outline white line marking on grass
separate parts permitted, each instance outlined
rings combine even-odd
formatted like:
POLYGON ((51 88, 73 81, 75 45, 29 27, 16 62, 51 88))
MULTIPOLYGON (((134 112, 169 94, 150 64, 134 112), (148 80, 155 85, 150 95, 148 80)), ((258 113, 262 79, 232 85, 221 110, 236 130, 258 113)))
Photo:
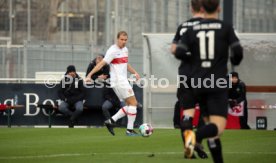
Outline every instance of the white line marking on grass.
MULTIPOLYGON (((55 128, 70 128, 68 126, 62 125, 53 125, 50 127, 55 128)), ((99 127, 95 127, 91 126, 93 127, 87 126, 80 126, 77 125, 73 127, 76 128, 101 128, 99 127)), ((47 125, 36 125, 32 127, 36 128, 49 128, 49 126, 47 125)))
POLYGON ((276 155, 276 152, 224 152, 222 153, 229 154, 259 154, 272 155, 276 155))
MULTIPOLYGON (((113 152, 111 153, 72 153, 54 154, 44 155, 26 156, 0 156, 0 160, 19 159, 33 159, 48 158, 67 157, 86 156, 105 155, 148 155, 152 154, 161 155, 172 155, 183 154, 183 152, 113 152)), ((276 155, 276 152, 222 152, 225 154, 246 154, 250 155, 254 154, 269 155, 276 155)), ((209 153, 208 151, 207 153, 209 153)))
POLYGON ((73 153, 69 153, 65 154, 54 154, 44 155, 28 156, 8 156, 0 157, 0 159, 27 159, 42 158, 49 158, 64 157, 80 156, 92 155, 91 154, 87 154, 73 153))

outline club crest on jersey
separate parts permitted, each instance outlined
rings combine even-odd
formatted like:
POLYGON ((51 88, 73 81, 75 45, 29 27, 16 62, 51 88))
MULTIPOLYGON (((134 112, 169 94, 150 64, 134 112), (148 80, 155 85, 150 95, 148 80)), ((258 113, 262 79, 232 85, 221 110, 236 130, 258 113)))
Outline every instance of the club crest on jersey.
POLYGON ((181 37, 187 30, 187 28, 182 28, 180 32, 181 37))

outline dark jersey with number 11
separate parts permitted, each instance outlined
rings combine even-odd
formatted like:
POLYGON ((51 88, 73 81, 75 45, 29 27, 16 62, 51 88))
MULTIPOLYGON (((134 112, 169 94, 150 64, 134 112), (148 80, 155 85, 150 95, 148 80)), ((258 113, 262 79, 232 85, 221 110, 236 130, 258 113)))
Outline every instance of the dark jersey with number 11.
POLYGON ((228 25, 221 21, 216 19, 203 19, 200 23, 193 26, 188 29, 183 35, 181 39, 182 47, 185 50, 178 54, 177 52, 176 57, 180 59, 189 61, 192 66, 191 77, 194 78, 210 78, 213 73, 215 79, 221 78, 225 78, 227 74, 227 64, 229 56, 228 52, 230 46, 233 52, 231 58, 232 64, 237 65, 239 64, 242 58, 242 48, 232 26, 228 25))
MULTIPOLYGON (((192 18, 190 19, 178 26, 175 36, 174 35, 173 43, 178 44, 181 40, 182 35, 186 32, 188 28, 197 24, 199 24, 200 20, 202 20, 202 18, 198 17, 194 18, 192 18)), ((182 62, 181 60, 181 63, 179 67, 178 74, 181 75, 187 75, 185 76, 190 77, 190 75, 189 75, 191 71, 190 68, 191 70, 191 65, 183 60, 182 62)))

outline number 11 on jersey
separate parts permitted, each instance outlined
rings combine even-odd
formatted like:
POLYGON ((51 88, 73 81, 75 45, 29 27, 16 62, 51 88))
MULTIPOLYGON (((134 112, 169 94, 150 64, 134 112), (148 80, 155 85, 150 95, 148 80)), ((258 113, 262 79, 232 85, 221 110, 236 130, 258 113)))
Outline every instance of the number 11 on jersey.
MULTIPOLYGON (((207 31, 209 32, 204 31, 200 31, 199 33, 198 31, 197 37, 199 38, 200 58, 201 60, 205 60, 210 59, 208 60, 213 60, 215 56, 214 55, 215 39, 215 32, 213 31, 207 31), (208 54, 206 52, 206 36, 208 39, 208 54), (207 57, 208 56, 208 59, 207 57)), ((211 62, 209 61, 203 61, 202 63, 202 67, 206 68, 211 67, 211 62)))

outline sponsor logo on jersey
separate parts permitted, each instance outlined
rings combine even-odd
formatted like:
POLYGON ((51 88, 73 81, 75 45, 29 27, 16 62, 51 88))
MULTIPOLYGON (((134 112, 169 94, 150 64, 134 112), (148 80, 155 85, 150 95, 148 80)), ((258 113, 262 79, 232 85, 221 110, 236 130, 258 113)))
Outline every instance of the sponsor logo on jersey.
POLYGON ((128 63, 128 57, 124 57, 120 58, 117 58, 113 59, 111 63, 114 64, 119 64, 128 63))

